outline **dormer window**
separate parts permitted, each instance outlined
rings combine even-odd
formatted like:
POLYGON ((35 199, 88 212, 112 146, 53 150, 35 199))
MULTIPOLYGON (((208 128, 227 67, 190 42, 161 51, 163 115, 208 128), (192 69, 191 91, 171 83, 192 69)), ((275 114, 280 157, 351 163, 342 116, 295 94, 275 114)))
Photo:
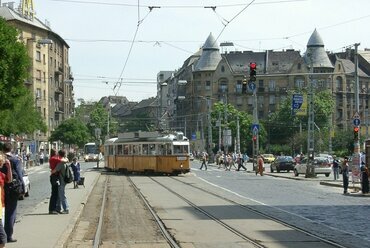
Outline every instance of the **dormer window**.
POLYGON ((221 66, 221 72, 225 72, 225 67, 223 66, 221 66))

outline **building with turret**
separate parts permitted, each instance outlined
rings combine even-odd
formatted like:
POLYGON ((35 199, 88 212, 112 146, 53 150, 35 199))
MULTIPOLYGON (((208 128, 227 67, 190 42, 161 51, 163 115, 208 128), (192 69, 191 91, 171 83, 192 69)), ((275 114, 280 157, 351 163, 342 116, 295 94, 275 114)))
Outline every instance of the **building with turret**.
MULTIPOLYGON (((255 107, 253 103, 253 92, 249 87, 246 95, 242 93, 243 80, 248 76, 250 62, 255 62, 257 66, 257 78, 256 83, 257 107, 258 119, 268 119, 269 114, 275 112, 281 102, 285 100, 288 95, 288 91, 300 91, 308 86, 310 82, 310 74, 314 74, 313 79, 315 87, 314 91, 330 90, 336 102, 336 109, 330 117, 334 126, 340 128, 347 128, 351 126, 352 117, 355 113, 354 90, 354 59, 348 53, 342 54, 329 54, 325 50, 324 41, 315 29, 308 41, 306 50, 302 56, 300 51, 291 49, 280 51, 267 50, 262 52, 244 51, 235 51, 220 53, 219 47, 212 34, 208 36, 202 48, 186 60, 181 68, 174 72, 172 77, 167 80, 168 90, 168 99, 166 109, 168 113, 167 121, 170 128, 183 131, 187 137, 195 137, 197 133, 201 139, 207 140, 205 128, 208 124, 207 119, 207 113, 215 102, 230 103, 238 109, 252 114, 255 107)), ((369 90, 370 81, 369 72, 369 53, 359 52, 360 100, 360 112, 362 120, 368 120, 369 90)), ((219 121, 227 121, 227 115, 222 114, 219 121)))

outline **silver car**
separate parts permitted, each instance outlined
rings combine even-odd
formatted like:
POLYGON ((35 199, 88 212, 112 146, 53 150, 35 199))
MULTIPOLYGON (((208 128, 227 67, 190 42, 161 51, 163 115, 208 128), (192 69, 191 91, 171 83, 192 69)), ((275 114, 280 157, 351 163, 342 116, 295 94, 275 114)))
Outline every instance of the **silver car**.
MULTIPOLYGON (((315 157, 312 163, 313 163, 315 170, 314 168, 314 172, 317 176, 317 174, 325 174, 326 177, 329 177, 331 172, 332 172, 331 165, 329 161, 326 157, 315 157)), ((300 163, 295 165, 294 170, 294 175, 297 176, 300 174, 306 174, 307 166, 307 158, 304 158, 300 163)))

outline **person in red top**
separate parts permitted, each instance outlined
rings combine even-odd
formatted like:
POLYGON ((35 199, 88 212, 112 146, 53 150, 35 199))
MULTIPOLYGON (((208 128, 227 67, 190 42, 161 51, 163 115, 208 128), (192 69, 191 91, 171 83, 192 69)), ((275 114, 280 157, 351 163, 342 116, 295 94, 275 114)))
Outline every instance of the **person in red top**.
MULTIPOLYGON (((58 194, 58 188, 60 184, 59 179, 59 175, 56 173, 51 173, 50 179, 51 187, 51 194, 49 202, 49 214, 58 214, 57 210, 58 194)), ((50 170, 52 172, 55 168, 56 166, 61 160, 54 149, 51 149, 50 154, 49 164, 50 170)))
MULTIPOLYGON (((10 183, 12 180, 12 175, 11 166, 10 162, 3 153, 0 153, 0 168, 1 168, 6 165, 7 169, 7 173, 5 174, 2 172, 0 172, 0 193, 1 197, 0 202, 0 209, 3 214, 3 210, 5 206, 5 202, 4 185, 6 183, 10 183)), ((7 237, 3 224, 3 217, 4 217, 1 213, 0 220, 0 248, 3 248, 7 242, 7 237)))

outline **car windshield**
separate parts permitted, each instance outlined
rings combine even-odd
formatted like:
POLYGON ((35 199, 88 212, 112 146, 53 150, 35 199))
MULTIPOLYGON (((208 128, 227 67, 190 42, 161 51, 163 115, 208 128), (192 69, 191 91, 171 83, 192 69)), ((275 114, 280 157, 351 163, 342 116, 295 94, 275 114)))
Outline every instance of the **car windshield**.
POLYGON ((290 156, 282 156, 277 158, 279 159, 277 160, 282 161, 291 161, 294 159, 290 156))

